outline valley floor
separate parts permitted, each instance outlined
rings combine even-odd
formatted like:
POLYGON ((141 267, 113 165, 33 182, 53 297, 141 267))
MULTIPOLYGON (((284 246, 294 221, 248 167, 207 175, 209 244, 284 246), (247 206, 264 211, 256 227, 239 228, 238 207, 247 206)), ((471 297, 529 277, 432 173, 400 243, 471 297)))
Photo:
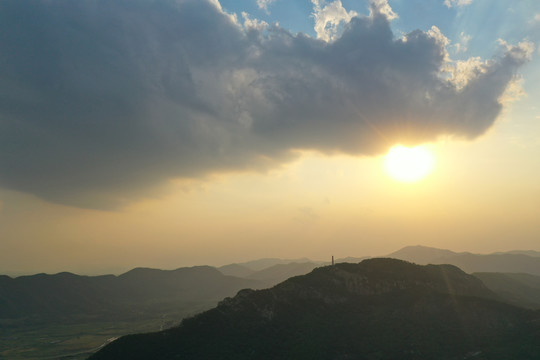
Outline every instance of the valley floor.
POLYGON ((29 325, 25 324, 18 324, 12 321, 0 321, 0 360, 49 360, 56 359, 83 360, 117 338, 128 334, 152 332, 166 329, 178 324, 186 316, 185 312, 163 314, 153 318, 145 317, 145 319, 114 321, 95 321, 82 323, 40 324, 29 325))

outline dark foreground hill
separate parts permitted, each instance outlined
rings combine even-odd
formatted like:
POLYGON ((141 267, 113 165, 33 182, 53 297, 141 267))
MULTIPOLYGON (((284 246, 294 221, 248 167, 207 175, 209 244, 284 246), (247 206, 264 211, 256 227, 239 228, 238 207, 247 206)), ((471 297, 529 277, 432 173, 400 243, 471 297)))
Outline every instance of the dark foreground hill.
POLYGON ((156 333, 126 336, 107 346, 89 358, 93 360, 116 359, 187 359, 191 360, 230 359, 311 359, 536 359, 540 358, 540 314, 498 302, 496 295, 485 287, 481 281, 451 265, 435 265, 421 266, 394 259, 370 259, 357 264, 340 264, 315 269, 309 274, 292 278, 270 289, 256 291, 243 289, 233 298, 226 299, 213 309, 183 321, 179 327, 156 333))

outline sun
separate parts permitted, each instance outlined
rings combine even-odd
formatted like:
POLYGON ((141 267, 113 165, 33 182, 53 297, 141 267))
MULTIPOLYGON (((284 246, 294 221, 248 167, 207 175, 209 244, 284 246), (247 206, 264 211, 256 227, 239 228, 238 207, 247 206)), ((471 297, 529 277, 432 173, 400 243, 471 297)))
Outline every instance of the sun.
POLYGON ((388 174, 393 178, 402 182, 416 182, 426 177, 433 171, 435 162, 433 153, 427 148, 423 146, 418 146, 413 148, 409 148, 401 145, 397 145, 390 149, 388 153, 385 157, 385 168, 388 174))

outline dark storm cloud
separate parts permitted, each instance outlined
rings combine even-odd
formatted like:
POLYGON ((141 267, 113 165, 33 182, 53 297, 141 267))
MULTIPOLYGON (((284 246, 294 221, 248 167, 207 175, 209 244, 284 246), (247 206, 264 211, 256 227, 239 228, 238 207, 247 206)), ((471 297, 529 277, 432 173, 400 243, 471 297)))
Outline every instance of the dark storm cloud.
POLYGON ((498 99, 528 56, 526 48, 516 46, 471 72, 463 89, 440 74, 446 57, 444 42, 434 33, 414 31, 402 39, 395 39, 386 17, 373 6, 371 15, 352 19, 341 37, 330 44, 301 34, 295 35, 275 26, 265 31, 245 29, 210 0, 132 0, 24 1, 0 1, 0 187, 34 194, 54 202, 93 207, 118 206, 173 177, 197 177, 211 172, 269 168, 291 158, 291 150, 301 149, 358 154, 378 154, 396 142, 415 143, 433 140, 442 133, 476 137, 490 127, 502 108, 498 99))

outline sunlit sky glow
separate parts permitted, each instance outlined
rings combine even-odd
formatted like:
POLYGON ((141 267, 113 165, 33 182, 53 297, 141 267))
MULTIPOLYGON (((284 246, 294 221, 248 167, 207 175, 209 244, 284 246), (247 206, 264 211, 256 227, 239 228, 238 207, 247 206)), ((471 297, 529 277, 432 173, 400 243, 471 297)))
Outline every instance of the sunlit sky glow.
POLYGON ((385 157, 385 168, 389 175, 399 181, 406 182, 416 182, 426 177, 434 170, 435 162, 434 154, 427 148, 423 146, 419 146, 411 148, 400 145, 396 145, 390 149, 388 153, 385 157))
POLYGON ((201 264, 219 265, 264 257, 327 259, 331 257, 385 255, 403 246, 420 244, 454 250, 485 253, 518 249, 540 249, 540 2, 534 0, 510 1, 473 0, 469 3, 443 0, 311 1, 162 0, 155 2, 133 0, 73 1, 0 1, 0 79, 0 275, 65 271, 93 274, 124 271, 136 266, 171 268, 201 264))

